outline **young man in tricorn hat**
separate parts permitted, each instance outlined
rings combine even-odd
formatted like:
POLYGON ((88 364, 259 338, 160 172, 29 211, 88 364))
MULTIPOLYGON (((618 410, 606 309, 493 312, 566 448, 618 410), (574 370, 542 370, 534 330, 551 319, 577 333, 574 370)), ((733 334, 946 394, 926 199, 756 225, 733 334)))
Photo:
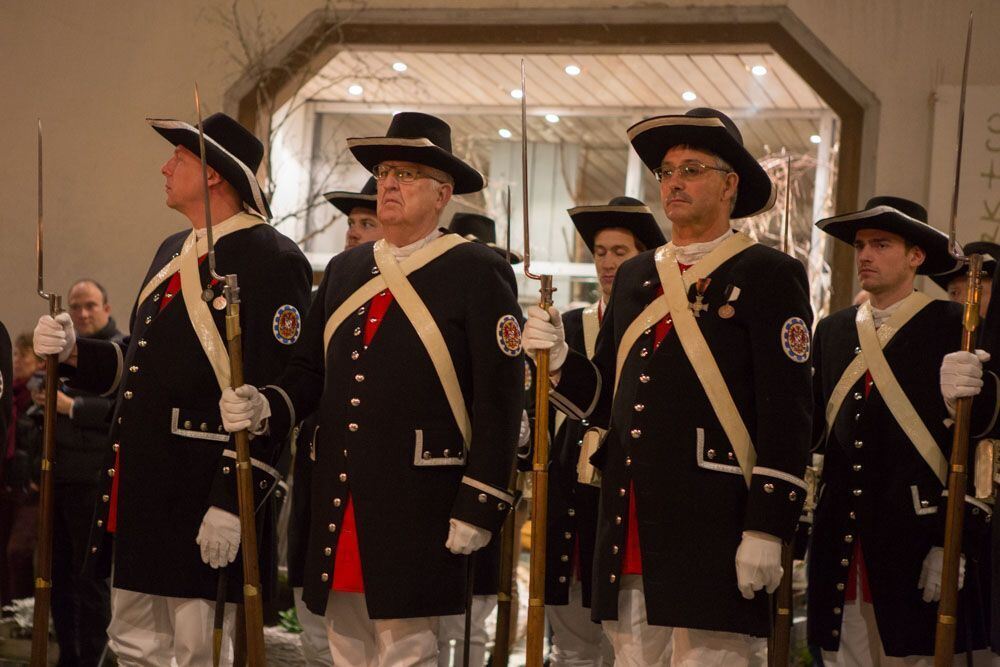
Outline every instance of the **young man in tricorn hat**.
POLYGON ((514 276, 509 264, 490 248, 438 230, 440 213, 453 195, 477 192, 485 186, 484 176, 451 152, 451 128, 439 118, 419 113, 396 113, 385 137, 348 139, 350 151, 377 179, 377 210, 386 238, 337 255, 331 261, 303 329, 302 346, 282 378, 270 388, 243 387, 225 394, 220 405, 228 430, 246 427, 281 438, 295 422, 295 415, 318 411, 310 534, 303 596, 311 611, 325 614, 334 664, 437 666, 437 617, 464 612, 469 555, 489 543, 500 527, 513 499, 508 483, 520 427, 524 374, 514 276))
POLYGON ((376 241, 384 237, 382 229, 377 217, 376 206, 376 182, 374 178, 369 178, 360 192, 340 191, 335 191, 324 193, 324 198, 334 207, 347 217, 347 227, 344 250, 349 250, 363 243, 376 241))
POLYGON ((811 314, 805 270, 800 263, 733 230, 729 221, 768 209, 775 196, 768 176, 743 146, 739 132, 728 117, 713 109, 696 109, 685 114, 644 119, 627 131, 634 149, 658 178, 663 209, 673 224, 673 242, 625 262, 617 273, 592 362, 568 347, 558 313, 531 307, 524 337, 526 350, 549 349, 556 382, 552 401, 570 415, 610 429, 592 460, 601 472, 601 492, 593 577, 592 617, 602 622, 620 663, 634 665, 693 664, 744 665, 770 627, 769 594, 779 585, 781 542, 791 539, 805 493, 804 475, 811 420, 809 352, 811 314))
MULTIPOLYGON (((601 627, 590 620, 592 574, 600 482, 590 472, 589 459, 599 441, 600 428, 589 429, 589 420, 566 419, 564 413, 556 413, 557 432, 553 442, 549 480, 545 611, 552 629, 552 665, 599 665, 613 661, 610 645, 601 627)), ((579 235, 592 255, 598 279, 598 300, 589 306, 561 314, 567 343, 575 351, 593 358, 598 330, 609 300, 615 276, 621 264, 642 252, 665 244, 666 240, 649 208, 641 201, 621 195, 609 201, 607 205, 581 206, 568 211, 579 235)))
MULTIPOLYGON (((962 307, 913 290, 917 274, 936 275, 958 268, 946 235, 927 224, 927 213, 921 205, 899 197, 875 197, 863 210, 817 221, 823 232, 854 246, 858 280, 871 299, 825 318, 817 324, 814 351, 815 404, 814 409, 817 452, 824 455, 819 503, 815 510, 808 565, 808 631, 811 644, 820 646, 827 665, 931 665, 941 584, 948 461, 952 441, 951 422, 957 397, 985 393, 974 401, 972 435, 980 438, 993 427, 997 377, 989 372, 985 385, 981 366, 989 354, 961 352, 962 307)), ((956 651, 985 647, 979 558, 962 557, 956 651)), ((990 507, 966 495, 963 554, 979 554, 988 530, 990 507)))
MULTIPOLYGON (((242 575, 234 448, 222 425, 217 405, 223 387, 229 387, 229 362, 225 341, 225 299, 221 286, 208 272, 205 197, 196 126, 177 120, 148 119, 149 125, 176 148, 163 167, 167 205, 187 217, 192 228, 169 236, 158 248, 133 310, 125 344, 77 337, 68 314, 40 317, 33 342, 38 354, 57 354, 70 385, 96 393, 116 396, 104 483, 91 532, 90 561, 99 576, 111 575, 112 536, 114 540, 112 607, 109 644, 121 665, 206 665, 212 661, 212 620, 221 568, 228 568, 227 601, 242 601, 242 575)), ((265 222, 270 215, 267 200, 254 174, 264 153, 261 142, 233 119, 219 112, 204 120, 209 205, 219 274, 237 273, 240 290, 245 378, 258 385, 272 382, 287 362, 300 333, 300 314, 307 302, 311 281, 310 266, 296 245, 265 222)), ((263 595, 271 596, 276 578, 272 504, 267 501, 279 479, 274 466, 283 440, 259 435, 251 443, 256 502, 263 526, 258 539, 263 595)))

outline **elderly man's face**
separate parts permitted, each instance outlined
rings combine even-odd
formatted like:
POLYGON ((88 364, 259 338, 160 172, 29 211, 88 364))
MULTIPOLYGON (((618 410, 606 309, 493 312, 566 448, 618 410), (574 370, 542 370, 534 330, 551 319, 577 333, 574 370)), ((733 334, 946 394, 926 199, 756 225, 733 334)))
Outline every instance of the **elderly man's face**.
POLYGON ((410 182, 402 182, 396 177, 395 169, 411 170, 423 174, 430 173, 439 174, 429 168, 415 163, 399 161, 389 161, 381 164, 389 169, 388 174, 377 182, 377 208, 379 221, 385 226, 398 226, 403 225, 418 226, 432 219, 436 220, 451 197, 452 185, 428 177, 421 176, 410 182))
POLYGON ((375 210, 366 208, 354 207, 348 217, 348 226, 346 237, 345 250, 350 249, 364 243, 381 239, 384 235, 375 210))
POLYGON ((75 284, 69 293, 68 300, 69 312, 75 328, 83 336, 92 336, 107 325, 110 317, 111 309, 110 305, 106 303, 100 290, 93 283, 85 281, 75 284))
POLYGON ((661 203, 668 218, 676 225, 701 224, 713 222, 723 217, 728 220, 732 201, 735 196, 739 177, 734 173, 708 169, 695 178, 685 178, 679 169, 686 164, 701 164, 711 167, 719 167, 718 159, 711 153, 684 146, 675 146, 666 153, 661 163, 661 169, 675 172, 670 178, 664 177, 660 183, 661 203))

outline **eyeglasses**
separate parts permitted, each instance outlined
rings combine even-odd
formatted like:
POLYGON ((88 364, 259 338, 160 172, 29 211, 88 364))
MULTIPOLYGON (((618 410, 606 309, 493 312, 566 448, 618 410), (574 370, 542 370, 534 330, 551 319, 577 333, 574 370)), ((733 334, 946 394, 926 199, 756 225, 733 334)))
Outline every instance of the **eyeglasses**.
POLYGON ((653 172, 658 182, 669 181, 676 173, 682 181, 690 181, 697 180, 710 170, 718 171, 724 173, 731 173, 731 170, 720 167, 712 166, 697 162, 688 162, 676 167, 670 167, 665 169, 661 167, 654 169, 653 172))
POLYGON ((379 182, 391 174, 401 183, 411 183, 418 179, 427 178, 444 183, 445 181, 431 174, 413 168, 388 166, 379 164, 375 166, 372 171, 374 178, 379 182))

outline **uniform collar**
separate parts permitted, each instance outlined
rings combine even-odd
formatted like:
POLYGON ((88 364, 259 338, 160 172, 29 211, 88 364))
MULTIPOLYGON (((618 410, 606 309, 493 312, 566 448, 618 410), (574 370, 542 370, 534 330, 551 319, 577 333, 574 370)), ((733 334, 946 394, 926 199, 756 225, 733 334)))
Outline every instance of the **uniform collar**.
POLYGON ((672 241, 667 245, 674 249, 676 258, 679 263, 689 266, 693 265, 710 252, 719 246, 733 234, 736 232, 732 229, 729 229, 718 237, 710 241, 690 244, 682 246, 677 246, 672 241))

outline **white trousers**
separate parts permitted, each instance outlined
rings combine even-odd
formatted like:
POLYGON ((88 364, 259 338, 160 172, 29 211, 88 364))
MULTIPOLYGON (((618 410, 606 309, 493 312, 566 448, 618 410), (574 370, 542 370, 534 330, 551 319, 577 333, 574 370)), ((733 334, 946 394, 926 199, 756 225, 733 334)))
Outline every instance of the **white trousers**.
POLYGON ((324 617, 310 612, 302 600, 303 588, 297 587, 292 590, 297 617, 302 629, 300 636, 300 643, 306 667, 328 667, 333 665, 324 617))
POLYGON ((372 620, 368 615, 364 594, 331 591, 326 609, 325 622, 333 664, 354 667, 437 667, 438 646, 437 641, 438 617, 430 617, 372 620))
MULTIPOLYGON (((440 616, 437 636, 439 652, 438 667, 467 667, 462 664, 464 652, 464 638, 465 614, 440 616), (454 647, 450 644, 454 640, 454 647)), ((497 605, 497 596, 474 595, 472 603, 469 662, 469 667, 483 667, 485 663, 486 644, 488 640, 486 621, 497 605)))
POLYGON ((590 609, 583 606, 582 595, 582 584, 574 579, 569 589, 568 605, 546 605, 546 613, 552 632, 552 648, 549 662, 554 667, 601 667, 601 665, 612 665, 614 661, 614 653, 601 625, 592 621, 590 609))
MULTIPOLYGON (((111 594, 112 617, 108 629, 109 645, 121 666, 155 666, 200 667, 213 664, 213 627, 215 603, 207 600, 157 596, 113 588, 111 594)), ((232 635, 236 604, 227 604, 224 619, 222 653, 222 665, 232 664, 232 635)))
MULTIPOLYGON (((934 656, 921 656, 889 657, 885 655, 877 628, 873 605, 863 602, 859 583, 856 601, 845 603, 840 634, 840 649, 836 652, 822 651, 824 665, 828 667, 932 667, 934 663, 934 656)), ((1000 657, 987 650, 973 652, 973 664, 977 667, 988 667, 1000 665, 1000 657)), ((958 667, 967 664, 964 653, 955 656, 952 664, 958 667)))
POLYGON ((735 633, 681 628, 648 625, 641 575, 626 575, 622 579, 619 595, 619 617, 617 621, 603 621, 604 629, 614 649, 616 667, 646 667, 670 665, 674 667, 739 667, 748 665, 751 657, 767 640, 735 633))

